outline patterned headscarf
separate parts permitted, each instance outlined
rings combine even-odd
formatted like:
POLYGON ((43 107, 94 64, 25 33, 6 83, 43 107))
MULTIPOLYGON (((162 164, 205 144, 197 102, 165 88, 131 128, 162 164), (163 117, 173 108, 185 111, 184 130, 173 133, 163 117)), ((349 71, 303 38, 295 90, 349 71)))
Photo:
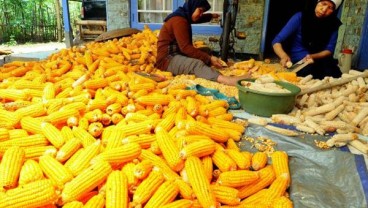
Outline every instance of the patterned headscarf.
POLYGON ((171 18, 175 16, 180 16, 186 18, 191 24, 192 22, 192 21, 191 17, 194 12, 196 9, 197 8, 204 8, 204 12, 208 11, 211 7, 207 0, 187 0, 182 7, 180 7, 177 9, 172 13, 166 17, 164 21, 166 22, 167 21, 171 18))

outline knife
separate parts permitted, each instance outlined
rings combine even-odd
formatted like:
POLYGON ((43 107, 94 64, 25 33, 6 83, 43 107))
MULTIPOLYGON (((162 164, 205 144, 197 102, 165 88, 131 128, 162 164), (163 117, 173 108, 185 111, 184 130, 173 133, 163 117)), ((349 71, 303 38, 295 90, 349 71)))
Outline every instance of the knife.
POLYGON ((165 77, 161 75, 156 74, 152 74, 144 72, 134 72, 139 75, 153 80, 157 82, 161 82, 166 80, 166 77, 165 77))
POLYGON ((312 59, 309 59, 305 60, 303 59, 299 61, 287 69, 292 70, 293 71, 290 71, 295 73, 301 70, 308 65, 314 62, 313 61, 312 59))

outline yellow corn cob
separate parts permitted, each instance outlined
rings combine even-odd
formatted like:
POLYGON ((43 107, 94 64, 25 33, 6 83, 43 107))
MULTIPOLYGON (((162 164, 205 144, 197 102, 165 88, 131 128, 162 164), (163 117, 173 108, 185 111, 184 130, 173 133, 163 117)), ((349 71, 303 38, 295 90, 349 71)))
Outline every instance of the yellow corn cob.
POLYGON ((67 126, 63 126, 61 129, 61 134, 66 142, 73 138, 75 138, 75 137, 71 128, 67 126))
POLYGON ((190 96, 186 97, 187 104, 186 106, 186 110, 190 116, 191 115, 193 117, 197 116, 199 112, 199 106, 196 102, 195 98, 190 96))
POLYGON ((232 121, 234 117, 232 113, 227 113, 225 114, 220 115, 214 117, 220 119, 227 121, 232 121))
POLYGON ((182 149, 179 154, 182 159, 186 159, 187 157, 192 156, 202 157, 207 156, 215 152, 216 148, 215 142, 211 140, 207 140, 205 139, 203 140, 197 141, 189 144, 182 148, 182 149))
POLYGON ((198 200, 203 207, 213 208, 216 207, 216 200, 214 195, 210 187, 210 183, 208 181, 201 161, 198 157, 192 156, 187 158, 185 162, 185 168, 189 181, 198 200))
POLYGON ((153 167, 153 166, 152 162, 148 160, 142 160, 142 161, 135 165, 134 170, 134 176, 137 178, 142 180, 142 179, 146 178, 151 171, 153 167))
POLYGON ((175 100, 171 102, 170 103, 168 106, 169 107, 165 109, 162 115, 162 118, 164 118, 169 114, 173 112, 177 112, 182 105, 181 105, 180 101, 177 101, 175 100))
POLYGON ((18 113, 20 117, 30 116, 33 117, 37 117, 41 116, 46 115, 46 109, 43 103, 37 103, 21 108, 17 110, 16 111, 17 115, 18 113))
POLYGON ((43 179, 44 177, 43 173, 39 165, 35 160, 30 159, 25 161, 21 169, 19 179, 19 185, 23 185, 28 183, 43 179))
POLYGON ((189 184, 182 179, 181 178, 177 178, 179 179, 174 180, 179 189, 180 195, 181 197, 185 199, 189 199, 191 200, 195 198, 195 196, 193 190, 189 184))
POLYGON ((124 208, 128 207, 129 200, 128 193, 128 180, 124 173, 120 171, 115 171, 111 172, 107 179, 106 186, 106 208, 124 208))
POLYGON ((238 169, 242 170, 249 169, 251 165, 251 157, 248 157, 244 154, 238 150, 234 149, 226 149, 226 152, 229 156, 237 165, 238 169))
MULTIPOLYGON (((88 129, 89 123, 88 119, 84 117, 83 117, 79 119, 78 123, 78 127, 84 130, 87 130, 88 129)), ((71 126, 73 127, 76 125, 71 126)))
POLYGON ((213 184, 212 186, 211 184, 211 189, 213 192, 216 198, 216 200, 222 204, 231 205, 235 206, 240 204, 240 198, 238 197, 238 193, 239 191, 235 188, 219 185, 217 185, 213 184))
POLYGON ((95 79, 90 79, 84 82, 84 87, 88 89, 96 89, 103 88, 107 86, 108 86, 108 81, 106 79, 102 78, 93 78, 95 79))
POLYGON ((200 122, 190 121, 188 121, 186 126, 186 130, 191 134, 200 135, 205 135, 211 137, 214 141, 222 143, 227 141, 229 137, 228 136, 225 132, 219 129, 215 129, 208 125, 200 122))
POLYGON ((240 151, 240 149, 238 145, 233 139, 229 139, 226 144, 226 149, 234 149, 240 151))
POLYGON ((15 139, 17 138, 29 136, 27 131, 23 129, 11 129, 13 130, 8 130, 8 133, 9 139, 15 139))
POLYGON ((290 176, 286 173, 282 173, 280 176, 276 177, 276 178, 272 183, 269 188, 271 195, 269 196, 273 197, 270 199, 274 199, 274 198, 283 196, 286 191, 286 190, 289 186, 289 178, 290 176))
POLYGON ((210 111, 211 111, 219 107, 225 108, 226 109, 228 108, 228 104, 227 101, 223 100, 215 100, 206 105, 205 106, 209 112, 210 111))
POLYGON ((293 203, 289 198, 285 196, 280 196, 282 197, 278 197, 274 200, 273 205, 274 208, 293 208, 293 203))
POLYGON ((124 132, 126 136, 140 134, 145 134, 150 133, 153 127, 153 121, 151 120, 147 120, 149 121, 144 121, 137 123, 133 123, 128 125, 124 125, 119 127, 118 128, 124 132))
POLYGON ((39 120, 40 119, 29 117, 23 117, 20 121, 21 127, 27 131, 34 134, 42 134, 41 123, 43 122, 39 120))
MULTIPOLYGON (((239 141, 241 140, 242 135, 243 134, 235 130, 231 129, 222 129, 229 135, 229 139, 230 138, 238 142, 239 141)), ((212 127, 215 128, 221 129, 219 126, 215 125, 212 127)))
POLYGON ((245 129, 245 126, 242 125, 237 123, 223 120, 218 118, 217 118, 212 117, 208 118, 208 121, 211 125, 218 126, 225 129, 232 129, 237 131, 241 133, 243 133, 245 129))
POLYGON ((286 152, 282 151, 276 151, 271 154, 272 167, 273 166, 276 177, 280 176, 281 174, 285 173, 289 175, 290 175, 288 163, 288 156, 286 152))
POLYGON ((76 138, 73 138, 69 140, 57 151, 56 156, 56 160, 58 160, 60 162, 64 162, 70 158, 82 145, 80 140, 76 138))
POLYGON ((242 186, 244 187, 239 188, 239 194, 238 194, 241 199, 245 198, 269 186, 275 179, 275 174, 272 165, 269 165, 264 168, 258 171, 259 173, 259 179, 256 181, 248 185, 242 186))
POLYGON ((180 121, 183 121, 187 119, 187 112, 185 108, 186 107, 179 107, 179 108, 176 113, 175 121, 175 125, 178 125, 180 121))
POLYGON ((138 143, 141 147, 142 149, 146 149, 150 147, 152 143, 152 142, 156 141, 156 135, 154 134, 141 134, 138 136, 130 136, 123 139, 122 140, 122 144, 134 143, 138 143))
POLYGON ((84 129, 83 128, 74 126, 72 129, 72 131, 75 137, 81 141, 83 147, 85 148, 96 142, 96 139, 91 135, 84 129))
POLYGON ((25 80, 21 79, 22 80, 19 80, 13 83, 13 87, 15 87, 17 89, 30 89, 39 90, 43 90, 43 89, 45 85, 42 83, 43 84, 39 84, 41 83, 35 84, 35 82, 29 80, 25 80))
POLYGON ((128 182, 129 187, 135 187, 138 183, 139 182, 140 182, 137 177, 135 177, 134 173, 134 169, 136 165, 136 164, 132 162, 129 162, 127 163, 121 168, 122 172, 126 175, 128 182))
POLYGON ((63 107, 60 108, 61 111, 67 109, 74 109, 78 111, 82 111, 86 109, 86 107, 87 107, 85 103, 78 101, 80 102, 73 102, 63 106, 63 107))
POLYGON ((42 99, 45 101, 48 100, 55 98, 55 88, 54 84, 50 82, 46 82, 43 91, 42 99))
POLYGON ((85 148, 84 149, 76 159, 71 163, 65 164, 65 168, 66 166, 72 173, 75 176, 82 172, 83 170, 89 166, 90 162, 100 151, 101 146, 99 140, 96 141, 96 142, 89 146, 85 148))
POLYGON ((154 165, 154 166, 158 167, 167 180, 173 180, 179 178, 180 176, 168 166, 166 161, 160 157, 148 150, 142 149, 141 154, 139 157, 140 160, 146 159, 151 161, 154 165))
POLYGON ((138 186, 133 196, 133 204, 138 206, 142 205, 148 201, 153 195, 164 181, 165 180, 163 175, 160 171, 156 170, 153 170, 146 179, 143 180, 138 186))
POLYGON ((0 89, 0 96, 2 99, 14 101, 19 100, 28 100, 29 96, 23 90, 13 89, 0 89))
POLYGON ((73 89, 71 87, 67 87, 64 89, 54 97, 59 98, 64 98, 69 97, 70 93, 70 91, 71 93, 73 89))
POLYGON ((47 106, 46 114, 50 114, 57 111, 63 107, 64 106, 64 102, 63 99, 56 99, 48 101, 47 106))
POLYGON ((186 199, 178 199, 180 200, 175 200, 175 201, 162 206, 160 207, 163 208, 179 208, 177 207, 184 208, 191 208, 193 203, 192 200, 186 199))
POLYGON ((73 116, 74 117, 69 117, 66 122, 66 126, 72 128, 70 127, 77 126, 79 125, 79 120, 78 118, 73 116))
POLYGON ((75 200, 76 200, 85 193, 89 192, 95 188, 99 185, 103 183, 111 172, 112 171, 111 167, 107 162, 103 161, 99 161, 97 162, 86 169, 73 179, 69 182, 65 184, 64 188, 61 194, 62 200, 65 203, 75 200))
POLYGON ((25 160, 25 154, 23 149, 17 146, 12 146, 14 147, 9 147, 5 152, 2 158, 0 165, 0 187, 3 188, 12 188, 16 187, 20 172, 22 166, 25 160))
POLYGON ((120 112, 122 107, 120 103, 113 103, 106 107, 106 113, 109 115, 113 115, 114 113, 118 113, 120 112))
POLYGON ((143 83, 133 84, 129 85, 129 90, 133 92, 136 92, 143 89, 149 92, 154 90, 156 86, 156 83, 150 82, 146 82, 148 83, 143 83))
POLYGON ((97 138, 101 135, 104 127, 102 123, 100 122, 94 122, 90 123, 90 124, 88 128, 88 133, 94 137, 97 138))
POLYGON ((267 165, 268 157, 266 153, 264 152, 257 152, 253 155, 251 163, 251 166, 253 170, 259 170, 266 166, 267 165))
POLYGON ((59 130, 53 125, 47 122, 42 122, 41 125, 42 132, 45 136, 50 142, 52 144, 57 148, 60 148, 65 142, 65 141, 61 134, 60 130, 59 130))
POLYGON ((15 112, 11 112, 6 110, 1 110, 0 108, 0 123, 5 123, 9 126, 13 127, 14 126, 19 122, 21 118, 19 114, 15 112))
POLYGON ((135 122, 141 122, 146 120, 150 118, 146 115, 140 113, 134 112, 130 112, 126 114, 125 117, 125 121, 128 122, 132 121, 135 122))
POLYGON ((40 134, 35 134, 29 136, 15 139, 3 141, 4 142, 0 142, 0 148, 3 147, 5 148, 13 146, 25 147, 34 146, 45 146, 49 144, 48 140, 42 135, 40 134))
POLYGON ((158 123, 157 126, 161 127, 162 128, 167 131, 167 132, 171 130, 175 124, 175 121, 176 113, 171 113, 169 114, 158 123))
POLYGON ((165 181, 157 190, 145 205, 146 208, 158 208, 173 201, 175 199, 179 192, 179 188, 178 187, 174 181, 165 181))
POLYGON ((151 95, 142 96, 137 98, 136 101, 137 102, 141 104, 148 105, 154 105, 156 104, 167 105, 169 104, 171 100, 170 96, 163 94, 149 94, 151 95))
POLYGON ((30 146, 28 147, 24 147, 25 154, 25 158, 28 159, 38 159, 40 156, 45 155, 49 155, 53 157, 56 155, 57 149, 53 146, 30 146))
POLYGON ((213 174, 213 166, 212 157, 210 156, 205 156, 201 158, 205 172, 206 175, 209 182, 211 182, 213 177, 212 172, 213 174))
POLYGON ((259 207, 258 206, 263 208, 264 207, 268 207, 272 205, 270 203, 269 205, 269 200, 270 190, 268 189, 263 189, 241 201, 241 205, 244 206, 248 205, 249 206, 255 207, 255 206, 259 207))
POLYGON ((159 127, 157 128, 156 129, 156 140, 160 149, 161 150, 164 157, 171 169, 175 171, 179 171, 183 168, 184 164, 183 158, 182 160, 179 155, 179 150, 176 145, 174 141, 165 129, 159 127))
POLYGON ((47 116, 47 121, 53 124, 67 123, 66 122, 69 117, 75 116, 78 116, 79 114, 79 112, 77 110, 73 109, 63 109, 65 110, 53 112, 47 116))
POLYGON ((141 147, 136 143, 130 143, 118 147, 107 150, 101 153, 95 158, 91 161, 93 162, 101 159, 106 161, 110 163, 110 164, 117 163, 123 163, 131 161, 139 156, 141 152, 141 147))
POLYGON ((232 171, 237 169, 237 166, 234 160, 226 154, 223 148, 219 148, 213 153, 212 158, 213 162, 221 171, 222 172, 228 171, 232 171))
POLYGON ((222 107, 218 107, 214 109, 208 111, 208 117, 213 117, 222 115, 227 113, 227 108, 222 107))
POLYGON ((61 207, 66 208, 83 208, 83 203, 79 201, 72 201, 67 203, 66 203, 61 207))
POLYGON ((4 128, 0 128, 0 142, 8 140, 10 138, 9 131, 8 129, 4 128))
POLYGON ((112 127, 111 132, 106 140, 106 141, 105 140, 105 138, 103 138, 104 142, 105 142, 106 142, 106 150, 108 150, 119 147, 123 144, 122 141, 125 136, 125 135, 124 131, 115 127, 112 127))
POLYGON ((111 124, 112 120, 110 115, 106 113, 105 113, 103 114, 102 115, 102 116, 100 120, 101 123, 105 126, 107 126, 111 124))
POLYGON ((39 158, 39 164, 42 170, 48 178, 52 180, 58 187, 62 188, 66 182, 70 181, 73 177, 73 176, 69 170, 62 165, 62 164, 52 157, 48 155, 44 155, 39 158))
POLYGON ((260 177, 258 172, 256 171, 242 170, 238 170, 234 171, 229 171, 220 173, 218 180, 217 178, 217 183, 224 186, 235 187, 239 187, 247 185, 252 183, 258 179, 260 177))
POLYGON ((84 208, 104 208, 105 204, 105 199, 103 195, 102 194, 98 194, 94 196, 89 199, 84 206, 84 208))
POLYGON ((162 152, 159 146, 157 141, 155 141, 151 143, 149 150, 152 152, 157 155, 162 155, 162 152))
POLYGON ((55 188, 50 180, 38 180, 36 181, 22 185, 8 191, 2 200, 0 200, 0 207, 4 208, 17 207, 40 207, 55 203, 58 199, 58 195, 56 192, 55 188))

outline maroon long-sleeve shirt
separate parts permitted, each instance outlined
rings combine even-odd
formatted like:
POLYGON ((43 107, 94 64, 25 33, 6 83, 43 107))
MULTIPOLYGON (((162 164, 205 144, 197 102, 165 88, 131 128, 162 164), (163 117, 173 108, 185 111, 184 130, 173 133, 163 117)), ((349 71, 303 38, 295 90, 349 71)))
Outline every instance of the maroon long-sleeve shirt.
MULTIPOLYGON (((156 67, 162 70, 167 70, 171 57, 176 54, 181 54, 189 57, 198 59, 202 60, 205 64, 210 65, 211 61, 210 55, 194 47, 192 41, 191 24, 183 17, 179 16, 175 16, 166 21, 161 28, 158 40, 157 47, 157 56, 156 67)), ((201 16, 200 22, 207 22, 211 20, 212 14, 208 13, 201 16)))

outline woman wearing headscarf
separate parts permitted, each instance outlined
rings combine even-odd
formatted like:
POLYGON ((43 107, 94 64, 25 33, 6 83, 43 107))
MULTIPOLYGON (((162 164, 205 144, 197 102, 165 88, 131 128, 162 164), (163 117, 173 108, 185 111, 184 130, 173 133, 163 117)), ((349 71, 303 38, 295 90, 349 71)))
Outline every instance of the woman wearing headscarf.
POLYGON ((159 34, 157 46, 157 58, 156 67, 162 70, 173 72, 173 75, 188 74, 193 74, 197 77, 229 85, 235 85, 238 80, 245 77, 233 77, 221 75, 218 71, 211 68, 211 65, 218 68, 223 67, 220 59, 194 47, 192 41, 192 31, 191 24, 194 24, 208 22, 213 18, 220 17, 216 14, 206 13, 211 7, 207 0, 187 0, 184 5, 166 17, 159 34))
POLYGON ((337 10, 340 5, 342 0, 308 0, 307 3, 306 8, 301 12, 296 13, 288 22, 272 42, 274 51, 280 59, 280 63, 282 66, 286 66, 288 62, 296 63, 300 60, 313 62, 311 63, 297 73, 298 76, 306 76, 310 74, 317 79, 322 79, 327 76, 337 77, 341 77, 341 72, 337 64, 337 61, 333 57, 338 35, 338 29, 342 22, 337 17, 337 10), (283 45, 286 41, 290 41, 289 56, 283 47, 283 45))

